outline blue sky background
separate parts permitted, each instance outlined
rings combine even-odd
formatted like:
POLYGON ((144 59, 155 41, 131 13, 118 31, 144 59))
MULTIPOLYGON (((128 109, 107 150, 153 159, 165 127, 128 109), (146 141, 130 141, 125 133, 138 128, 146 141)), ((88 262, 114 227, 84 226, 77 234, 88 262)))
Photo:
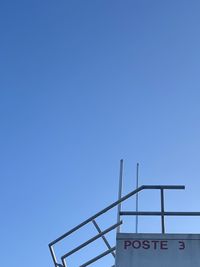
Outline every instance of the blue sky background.
MULTIPOLYGON (((140 162, 140 184, 186 184, 186 192, 167 193, 166 206, 167 210, 200 210, 199 200, 200 174, 200 124, 200 2, 196 0, 170 0, 166 1, 154 0, 102 0, 82 1, 58 0, 0 0, 0 133, 1 185, 0 189, 1 223, 1 265, 9 267, 14 266, 53 266, 47 245, 50 241, 99 210, 117 198, 119 159, 125 159, 124 194, 135 188, 135 163, 140 162)), ((167 220, 167 232, 200 232, 200 222, 199 218, 182 220, 180 218, 167 220)), ((145 193, 140 198, 140 210, 159 208, 158 200, 159 195, 155 193, 145 193)), ((139 228, 140 232, 159 231, 159 219, 141 218, 139 228)), ((66 243, 62 250, 70 249, 72 243, 66 243)), ((86 229, 83 236, 92 231, 86 229)), ((135 207, 133 201, 130 207, 135 207)))

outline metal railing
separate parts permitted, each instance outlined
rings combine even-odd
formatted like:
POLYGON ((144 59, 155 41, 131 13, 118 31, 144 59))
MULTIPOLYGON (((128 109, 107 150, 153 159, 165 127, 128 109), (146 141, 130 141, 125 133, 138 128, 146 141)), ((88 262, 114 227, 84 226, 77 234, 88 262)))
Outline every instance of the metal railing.
POLYGON ((122 197, 113 203, 94 215, 89 218, 70 230, 59 237, 50 243, 49 246, 50 251, 55 267, 67 267, 66 258, 70 256, 93 242, 102 237, 102 239, 106 246, 107 246, 108 250, 88 261, 79 267, 85 267, 91 264, 109 254, 112 254, 115 259, 115 252, 116 247, 111 247, 105 236, 108 233, 116 228, 119 230, 119 227, 122 223, 121 219, 120 221, 121 216, 128 216, 132 215, 141 216, 161 216, 161 225, 162 233, 165 234, 165 216, 200 216, 200 212, 166 212, 164 205, 164 190, 181 190, 186 188, 182 185, 165 185, 167 186, 159 185, 143 185, 126 195, 122 197), (160 190, 160 195, 161 203, 160 201, 161 211, 121 211, 121 203, 140 192, 144 190, 160 190), (61 258, 61 263, 58 263, 54 250, 54 246, 59 242, 67 237, 84 226, 90 223, 92 223, 95 227, 98 233, 98 234, 65 254, 61 258), (110 227, 103 231, 99 227, 95 219, 100 216, 112 209, 118 205, 118 222, 110 227))

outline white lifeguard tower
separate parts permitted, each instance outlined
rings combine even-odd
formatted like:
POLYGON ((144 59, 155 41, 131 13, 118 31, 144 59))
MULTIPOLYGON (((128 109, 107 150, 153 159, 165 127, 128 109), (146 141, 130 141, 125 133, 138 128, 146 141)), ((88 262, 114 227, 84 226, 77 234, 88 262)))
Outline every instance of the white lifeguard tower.
POLYGON ((173 234, 165 233, 165 216, 200 216, 200 212, 175 212, 165 211, 164 198, 164 194, 165 190, 178 190, 185 189, 185 186, 181 185, 143 185, 137 188, 125 196, 122 196, 122 178, 123 162, 121 159, 120 166, 119 191, 118 200, 108 206, 51 242, 49 246, 50 251, 55 267, 85 267, 91 265, 93 265, 104 257, 110 254, 113 259, 113 267, 200 267, 200 234, 173 234), (160 216, 161 220, 161 233, 137 233, 137 219, 136 222, 136 233, 131 233, 121 232, 120 227, 124 222, 120 219, 124 216, 150 216, 160 216), (160 211, 137 211, 126 211, 121 209, 121 203, 135 196, 136 200, 139 193, 148 190, 160 190, 160 211), (55 252, 55 247, 77 231, 89 224, 91 224, 96 228, 97 234, 81 243, 58 258, 55 252), (69 257, 95 242, 95 241, 101 238, 107 248, 108 249, 103 252, 84 262, 78 266, 70 265, 68 263, 68 257, 69 257), (97 222, 98 218, 115 208, 117 208, 117 222, 104 230, 102 230, 97 222), (115 229, 116 229, 116 242, 113 247, 108 241, 105 235, 115 229))

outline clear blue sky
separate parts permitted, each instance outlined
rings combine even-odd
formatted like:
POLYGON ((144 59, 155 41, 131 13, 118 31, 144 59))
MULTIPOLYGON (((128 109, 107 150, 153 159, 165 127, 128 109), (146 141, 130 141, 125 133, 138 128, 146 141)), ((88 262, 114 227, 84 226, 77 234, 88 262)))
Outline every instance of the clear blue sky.
MULTIPOLYGON (((140 161, 140 184, 186 184, 187 191, 178 193, 180 201, 176 198, 174 193, 168 195, 166 206, 170 209, 199 210, 200 166, 200 33, 200 0, 124 0, 79 0, 1 0, 0 5, 0 133, 1 185, 0 189, 1 223, 1 265, 9 267, 14 266, 27 267, 53 266, 47 245, 53 239, 116 199, 117 195, 119 160, 125 158, 125 193, 133 189, 136 163, 140 161)), ((196 218, 192 220, 173 220, 168 223, 168 231, 191 232, 200 232, 200 221, 196 218)), ((150 201, 147 194, 141 199, 140 209, 157 209, 156 197, 152 196, 150 201)), ((156 229, 149 220, 140 219, 140 231, 152 231, 156 229)))

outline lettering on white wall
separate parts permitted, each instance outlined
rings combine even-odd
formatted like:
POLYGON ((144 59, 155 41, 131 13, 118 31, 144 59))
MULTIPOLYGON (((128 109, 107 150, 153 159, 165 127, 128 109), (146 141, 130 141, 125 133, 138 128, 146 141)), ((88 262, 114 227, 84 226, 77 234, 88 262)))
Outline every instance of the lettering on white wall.
MULTIPOLYGON (((169 244, 168 240, 124 240, 124 246, 123 246, 125 250, 130 249, 137 249, 135 250, 141 249, 146 250, 150 249, 157 250, 168 250, 169 248, 170 242, 169 244)), ((177 243, 177 249, 180 250, 185 250, 186 246, 184 241, 178 240, 174 241, 177 243)))

